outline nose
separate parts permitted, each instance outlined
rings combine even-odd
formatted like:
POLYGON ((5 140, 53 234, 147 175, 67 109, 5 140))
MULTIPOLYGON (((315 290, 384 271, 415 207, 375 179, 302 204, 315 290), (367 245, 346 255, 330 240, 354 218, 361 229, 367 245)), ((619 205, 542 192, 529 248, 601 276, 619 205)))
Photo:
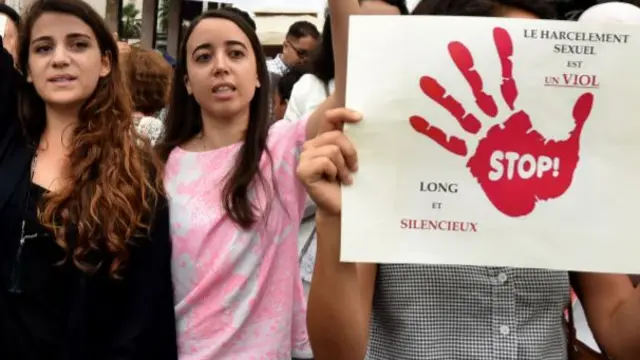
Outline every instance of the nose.
POLYGON ((69 59, 68 53, 65 48, 61 46, 57 46, 54 51, 53 53, 52 60, 52 65, 57 68, 64 67, 68 66, 70 60, 69 59))
POLYGON ((226 54, 218 54, 215 58, 213 62, 213 72, 214 76, 218 76, 227 75, 229 72, 229 60, 226 54))

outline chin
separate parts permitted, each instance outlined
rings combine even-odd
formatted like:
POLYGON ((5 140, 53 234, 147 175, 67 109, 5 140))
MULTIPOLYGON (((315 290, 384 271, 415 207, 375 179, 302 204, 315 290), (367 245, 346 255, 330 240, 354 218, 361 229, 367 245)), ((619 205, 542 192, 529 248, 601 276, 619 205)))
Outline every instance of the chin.
POLYGON ((236 116, 240 113, 246 108, 248 111, 248 106, 244 107, 245 106, 234 106, 231 104, 227 104, 223 106, 214 106, 210 108, 208 112, 215 117, 224 118, 231 118, 236 116))
POLYGON ((77 104, 81 104, 85 102, 88 97, 69 94, 54 94, 50 96, 42 96, 43 100, 47 105, 52 106, 76 106, 77 104))

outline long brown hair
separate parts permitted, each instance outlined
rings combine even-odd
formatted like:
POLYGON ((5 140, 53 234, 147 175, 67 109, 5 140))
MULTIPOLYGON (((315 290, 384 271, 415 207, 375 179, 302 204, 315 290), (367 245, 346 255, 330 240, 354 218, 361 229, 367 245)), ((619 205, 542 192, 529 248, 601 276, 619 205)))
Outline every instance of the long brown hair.
POLYGON ((148 116, 153 116, 167 106, 173 72, 171 65, 163 58, 161 54, 155 51, 136 47, 132 47, 130 52, 124 56, 121 62, 128 88, 132 96, 134 110, 148 116))
MULTIPOLYGON (((156 205, 162 196, 162 163, 152 150, 150 143, 135 132, 132 116, 132 102, 119 66, 117 45, 102 18, 86 2, 79 0, 38 0, 28 9, 21 28, 19 46, 19 66, 26 80, 28 71, 29 51, 33 25, 42 14, 53 12, 71 15, 84 21, 94 32, 102 55, 111 58, 111 70, 108 75, 100 79, 92 95, 84 102, 79 114, 79 122, 73 131, 68 158, 69 166, 64 173, 66 185, 58 191, 47 193, 39 207, 40 220, 48 228, 54 232, 56 241, 65 251, 79 269, 91 273, 106 265, 111 276, 118 277, 129 258, 128 243, 143 232, 148 232, 156 205), (68 234, 73 228, 78 236, 72 241, 68 234)), ((19 115, 28 141, 36 147, 46 127, 45 103, 38 95, 33 85, 28 84, 20 94, 19 115)))
POLYGON ((256 32, 236 13, 222 9, 207 11, 192 21, 186 32, 180 47, 173 83, 168 115, 166 119, 164 141, 159 144, 158 148, 161 156, 166 161, 174 148, 185 143, 202 131, 202 122, 201 109, 195 98, 187 92, 184 80, 187 75, 187 43, 193 31, 202 20, 209 19, 223 19, 231 21, 242 30, 249 40, 256 59, 258 79, 262 86, 257 89, 249 105, 250 110, 248 126, 246 132, 245 140, 237 157, 235 165, 227 178, 222 192, 223 196, 223 205, 230 218, 237 224, 244 228, 249 228, 257 221, 258 215, 249 198, 249 190, 252 184, 264 184, 264 178, 260 171, 260 162, 264 153, 271 159, 267 146, 267 138, 271 123, 269 117, 269 97, 270 81, 264 54, 256 32))

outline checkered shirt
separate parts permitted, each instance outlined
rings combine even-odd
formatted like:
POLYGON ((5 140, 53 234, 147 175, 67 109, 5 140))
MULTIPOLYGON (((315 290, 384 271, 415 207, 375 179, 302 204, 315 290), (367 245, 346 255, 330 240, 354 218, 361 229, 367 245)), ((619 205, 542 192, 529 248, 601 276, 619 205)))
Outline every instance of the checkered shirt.
POLYGON ((563 311, 568 305, 570 297, 570 286, 567 272, 545 270, 464 266, 386 265, 379 265, 366 360, 567 360, 566 336, 563 323, 563 311))
POLYGON ((273 73, 282 76, 287 72, 289 68, 288 67, 282 60, 282 54, 278 54, 275 58, 269 59, 266 62, 267 68, 270 73, 273 73))

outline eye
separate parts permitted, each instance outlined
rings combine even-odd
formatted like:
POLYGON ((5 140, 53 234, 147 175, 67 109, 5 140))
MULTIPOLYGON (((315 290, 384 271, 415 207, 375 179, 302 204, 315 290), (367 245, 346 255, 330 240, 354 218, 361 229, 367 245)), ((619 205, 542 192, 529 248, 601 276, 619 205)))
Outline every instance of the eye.
POLYGON ((46 44, 41 44, 34 47, 35 54, 36 53, 45 53, 50 51, 54 48, 50 45, 46 44))
POLYGON ((211 58, 211 54, 207 53, 198 53, 200 54, 196 54, 196 55, 194 58, 195 61, 200 63, 209 61, 211 58))
POLYGON ((87 49, 90 45, 88 41, 84 40, 75 40, 77 41, 73 41, 71 45, 71 48, 77 50, 82 50, 87 49))
POLYGON ((244 57, 245 56, 244 52, 243 52, 239 50, 233 50, 229 52, 229 57, 233 59, 239 59, 244 57))

